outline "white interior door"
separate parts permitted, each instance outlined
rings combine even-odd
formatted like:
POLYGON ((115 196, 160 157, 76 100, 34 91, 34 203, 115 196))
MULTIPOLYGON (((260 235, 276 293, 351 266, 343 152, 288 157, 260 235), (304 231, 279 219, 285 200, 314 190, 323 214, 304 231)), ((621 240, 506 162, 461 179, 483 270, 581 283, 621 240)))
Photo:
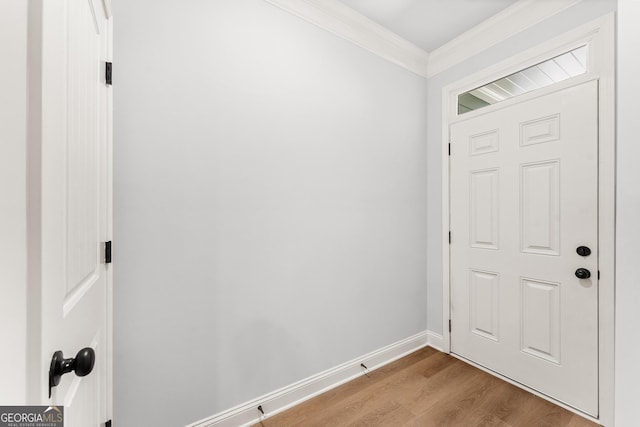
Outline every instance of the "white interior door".
POLYGON ((31 170, 31 179, 40 181, 40 252, 31 259, 31 265, 41 265, 40 335, 41 339, 40 363, 42 374, 38 391, 41 401, 65 407, 65 427, 97 427, 105 424, 110 400, 108 350, 111 316, 109 311, 110 297, 110 272, 105 261, 104 242, 109 240, 111 215, 109 141, 111 133, 109 89, 105 81, 105 64, 110 46, 110 23, 101 0, 57 0, 40 2, 42 16, 41 77, 41 119, 40 172, 31 170), (74 358, 80 349, 91 346, 95 352, 95 366, 89 375, 81 377, 72 372, 63 375, 49 398, 49 367, 54 352, 61 351, 65 358, 74 358))
POLYGON ((598 416, 598 162, 598 81, 591 81, 455 123, 451 127, 451 320, 451 348, 452 352, 593 416, 598 416), (583 257, 576 252, 581 245, 590 248, 591 254, 583 257), (578 269, 589 270, 590 278, 576 277, 587 273, 578 269))

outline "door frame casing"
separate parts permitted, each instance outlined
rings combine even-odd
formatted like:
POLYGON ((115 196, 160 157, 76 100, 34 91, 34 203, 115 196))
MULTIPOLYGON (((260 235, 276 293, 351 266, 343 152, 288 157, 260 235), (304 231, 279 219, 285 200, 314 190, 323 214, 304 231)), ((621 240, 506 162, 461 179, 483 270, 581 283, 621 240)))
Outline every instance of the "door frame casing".
MULTIPOLYGON (((114 347, 113 343, 114 313, 113 264, 109 264, 106 270, 107 300, 106 351, 107 358, 106 363, 106 385, 107 389, 106 404, 106 412, 108 421, 113 419, 113 396, 114 386, 113 382, 114 374, 114 347)), ((106 185, 107 199, 106 232, 109 240, 113 240, 113 85, 108 85, 106 91, 106 111, 107 115, 106 122, 106 142, 107 146, 106 161, 106 175, 107 181, 106 185)), ((113 62, 113 21, 112 4, 111 0, 102 0, 105 14, 107 21, 105 30, 107 34, 106 61, 113 62)))
MULTIPOLYGON (((614 406, 614 363, 615 267, 615 13, 610 13, 602 17, 540 44, 519 54, 470 75, 443 88, 442 95, 442 244, 443 270, 443 351, 451 353, 451 336, 447 326, 450 319, 450 246, 449 242, 450 220, 450 160, 448 148, 450 141, 450 124, 488 113, 517 103, 594 79, 599 80, 598 99, 599 126, 598 131, 598 201, 599 288, 598 309, 599 417, 593 420, 605 426, 613 426, 614 406), (457 95, 463 93, 585 44, 589 45, 588 70, 584 75, 468 113, 463 116, 457 116, 457 95)), ((586 415, 543 395, 535 393, 557 404, 588 418, 586 415)))

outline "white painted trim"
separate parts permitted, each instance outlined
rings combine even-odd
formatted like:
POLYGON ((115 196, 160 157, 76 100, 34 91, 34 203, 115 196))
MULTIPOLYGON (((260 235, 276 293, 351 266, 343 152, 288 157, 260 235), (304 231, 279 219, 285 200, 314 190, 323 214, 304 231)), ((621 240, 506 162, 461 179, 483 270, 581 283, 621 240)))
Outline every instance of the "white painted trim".
POLYGON ((111 0, 102 0, 104 10, 106 18, 109 19, 112 17, 112 5, 111 0))
MULTIPOLYGON (((521 0, 440 47, 429 53, 393 32, 352 9, 337 0, 264 0, 269 3, 310 22, 420 76, 431 77, 513 36, 578 3, 583 0, 557 0, 544 2, 537 0, 521 0)), ((110 17, 110 0, 104 0, 105 10, 110 17)))
POLYGON ((405 39, 336 0, 264 0, 269 3, 281 8, 363 48, 418 75, 426 77, 428 53, 405 39))
POLYGON ((603 425, 614 426, 615 330, 615 275, 616 243, 615 239, 616 191, 616 78, 615 17, 612 12, 603 21, 600 29, 601 35, 593 40, 592 46, 595 56, 599 59, 595 65, 600 76, 599 91, 599 243, 599 335, 599 399, 600 407, 599 422, 603 425))
POLYGON ((610 13, 542 44, 445 87, 442 93, 442 190, 443 194, 442 205, 443 230, 442 243, 443 267, 443 351, 451 352, 451 338, 448 328, 450 313, 450 267, 448 234, 450 221, 449 161, 448 150, 450 124, 460 119, 456 112, 457 94, 510 74, 582 44, 589 43, 589 72, 583 76, 470 113, 463 116, 465 118, 502 108, 506 105, 545 93, 587 79, 597 78, 599 83, 599 268, 601 275, 599 283, 599 424, 613 426, 614 406, 614 382, 615 254, 615 27, 614 13, 610 13))
POLYGON ((427 345, 439 351, 443 351, 443 336, 440 334, 428 330, 426 331, 427 337, 427 345))
MULTIPOLYGON (((107 349, 106 356, 107 376, 106 415, 107 419, 113 419, 114 383, 114 342, 113 335, 114 325, 113 270, 113 263, 105 265, 106 269, 107 315, 106 340, 107 349)), ((113 241, 113 189, 114 185, 113 164, 113 86, 107 86, 106 91, 106 109, 107 117, 106 140, 107 194, 106 241, 113 241)), ((111 11, 111 0, 104 0, 105 10, 107 13, 107 20, 105 29, 107 42, 105 61, 111 62, 113 59, 113 21, 111 11)))
POLYGON ((450 98, 448 87, 443 88, 441 113, 442 117, 442 127, 443 143, 441 151, 442 161, 442 216, 442 239, 441 237, 442 246, 443 298, 442 322, 443 348, 443 352, 450 353, 451 345, 450 331, 449 327, 450 313, 450 246, 452 239, 450 228, 450 186, 449 125, 450 118, 448 114, 450 98))
POLYGON ((42 291, 42 267, 41 263, 42 247, 42 150, 43 121, 42 106, 44 40, 43 33, 43 2, 28 2, 28 39, 27 46, 28 56, 27 61, 28 83, 27 93, 28 97, 27 162, 27 300, 27 373, 27 402, 40 402, 41 397, 40 393, 45 383, 45 375, 41 366, 42 340, 42 322, 40 308, 43 304, 42 291))
POLYGON ((232 408, 210 417, 191 424, 185 427, 227 427, 250 426, 336 387, 363 375, 365 370, 359 364, 363 363, 372 371, 409 354, 428 345, 429 338, 427 330, 417 334, 310 377, 232 408), (260 417, 257 408, 261 404, 266 416, 260 417))
POLYGON ((550 1, 528 0, 521 0, 430 53, 427 70, 427 77, 431 77, 515 35, 580 2, 582 0, 558 0, 550 1))

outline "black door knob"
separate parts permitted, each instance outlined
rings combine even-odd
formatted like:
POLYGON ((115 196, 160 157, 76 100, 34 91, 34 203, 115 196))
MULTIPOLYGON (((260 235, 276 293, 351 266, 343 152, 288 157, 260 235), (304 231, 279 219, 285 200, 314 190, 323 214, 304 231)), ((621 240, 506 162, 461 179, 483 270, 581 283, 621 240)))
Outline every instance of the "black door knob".
POLYGON ((95 363, 95 353, 93 349, 89 347, 87 347, 80 350, 77 354, 75 358, 71 358, 65 359, 63 355, 62 351, 56 351, 53 356, 51 362, 49 374, 49 397, 51 397, 51 389, 59 384, 62 375, 74 371, 77 376, 82 377, 91 373, 95 363))
POLYGON ((577 254, 584 257, 585 256, 589 256, 591 253, 591 251, 589 247, 583 246, 579 246, 576 250, 577 254))
POLYGON ((591 277, 591 274, 589 270, 582 268, 578 268, 575 272, 575 276, 580 279, 587 279, 591 277))

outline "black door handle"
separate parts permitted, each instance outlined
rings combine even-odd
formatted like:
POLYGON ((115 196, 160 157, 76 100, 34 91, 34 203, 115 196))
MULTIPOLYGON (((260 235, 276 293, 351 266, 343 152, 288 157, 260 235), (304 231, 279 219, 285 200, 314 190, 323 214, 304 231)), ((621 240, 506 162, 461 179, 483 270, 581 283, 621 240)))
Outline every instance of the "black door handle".
POLYGON ((591 277, 591 275, 590 271, 584 268, 578 268, 575 272, 575 276, 580 279, 587 279, 591 277))
POLYGON ((585 246, 580 246, 576 248, 576 250, 577 254, 584 257, 589 256, 591 253, 591 251, 589 247, 585 246))
POLYGON ((75 358, 71 358, 65 359, 63 355, 62 351, 56 351, 52 357, 49 374, 49 397, 51 397, 51 389, 59 384, 62 375, 74 371, 77 376, 84 377, 92 372, 95 362, 95 352, 91 347, 87 347, 80 350, 77 354, 75 358))

